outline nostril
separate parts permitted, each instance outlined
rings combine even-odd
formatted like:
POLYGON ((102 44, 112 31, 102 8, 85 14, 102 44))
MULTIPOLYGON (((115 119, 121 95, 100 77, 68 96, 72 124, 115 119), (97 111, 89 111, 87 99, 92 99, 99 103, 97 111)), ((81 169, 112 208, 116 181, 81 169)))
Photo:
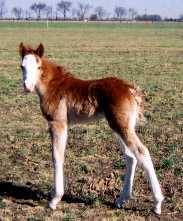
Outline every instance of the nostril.
POLYGON ((27 88, 25 83, 23 83, 23 87, 25 92, 29 92, 29 90, 27 88))
POLYGON ((28 82, 26 79, 24 82, 24 90, 29 92, 33 92, 34 90, 34 84, 32 82, 28 82))

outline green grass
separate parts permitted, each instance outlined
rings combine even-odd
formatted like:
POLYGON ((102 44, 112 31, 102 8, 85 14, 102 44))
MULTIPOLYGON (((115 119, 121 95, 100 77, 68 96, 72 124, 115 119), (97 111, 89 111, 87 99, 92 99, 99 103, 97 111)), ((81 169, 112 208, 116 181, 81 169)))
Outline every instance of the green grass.
MULTIPOLYGON (((93 22, 89 23, 79 22, 66 22, 62 21, 58 22, 50 21, 48 23, 48 27, 52 29, 58 28, 59 29, 87 29, 144 29, 142 30, 149 29, 182 29, 183 25, 182 23, 171 23, 167 22, 149 23, 144 22, 135 24, 136 23, 124 23, 120 24, 119 22, 105 22, 107 23, 99 22, 93 22)), ((21 21, 12 21, 10 22, 1 22, 0 24, 0 28, 7 29, 12 28, 16 29, 17 28, 25 29, 30 28, 43 29, 47 28, 47 21, 34 22, 30 21, 23 22, 21 21)))
POLYGON ((134 191, 136 198, 125 205, 125 209, 119 210, 110 206, 118 195, 124 180, 125 164, 120 152, 115 138, 105 121, 75 127, 69 130, 69 138, 66 151, 65 172, 65 186, 66 194, 72 198, 69 202, 68 198, 60 203, 57 210, 53 212, 46 208, 48 195, 52 188, 53 175, 52 170, 50 141, 47 125, 41 114, 38 98, 34 94, 24 95, 22 87, 20 66, 20 60, 17 47, 21 41, 36 46, 41 42, 45 45, 47 58, 63 65, 78 76, 84 79, 91 79, 109 76, 117 76, 128 80, 140 86, 145 94, 145 105, 147 122, 137 127, 138 135, 150 150, 157 173, 166 198, 163 208, 162 220, 181 220, 183 204, 182 200, 183 182, 183 154, 182 150, 183 128, 182 96, 183 74, 183 33, 182 24, 170 24, 166 23, 152 24, 68 24, 64 23, 50 24, 49 29, 43 23, 20 24, 0 23, 0 129, 0 164, 0 219, 5 220, 72 220, 90 220, 144 220, 152 206, 149 189, 141 171, 137 170, 135 181, 134 191), (30 191, 43 197, 25 199, 20 197, 20 193, 25 187, 29 190, 25 195, 30 191), (2 191, 1 186, 3 182, 12 182, 14 195, 2 191))

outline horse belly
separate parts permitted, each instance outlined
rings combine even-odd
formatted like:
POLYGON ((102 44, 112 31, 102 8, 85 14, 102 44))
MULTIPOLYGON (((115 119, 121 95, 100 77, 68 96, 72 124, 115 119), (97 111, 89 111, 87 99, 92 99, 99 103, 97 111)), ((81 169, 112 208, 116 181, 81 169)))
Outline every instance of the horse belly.
POLYGON ((73 125, 74 124, 80 124, 94 121, 99 120, 104 117, 103 113, 98 111, 91 115, 90 113, 85 113, 81 112, 79 113, 77 112, 73 109, 72 109, 68 111, 68 120, 69 124, 73 125))

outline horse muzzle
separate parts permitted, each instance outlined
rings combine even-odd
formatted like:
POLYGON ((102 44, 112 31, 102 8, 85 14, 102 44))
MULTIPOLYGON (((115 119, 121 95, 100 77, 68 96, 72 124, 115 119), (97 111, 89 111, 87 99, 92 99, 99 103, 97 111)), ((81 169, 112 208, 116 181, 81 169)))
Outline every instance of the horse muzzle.
POLYGON ((26 81, 25 81, 23 85, 24 87, 24 91, 27 92, 32 92, 36 89, 35 88, 33 84, 26 81))

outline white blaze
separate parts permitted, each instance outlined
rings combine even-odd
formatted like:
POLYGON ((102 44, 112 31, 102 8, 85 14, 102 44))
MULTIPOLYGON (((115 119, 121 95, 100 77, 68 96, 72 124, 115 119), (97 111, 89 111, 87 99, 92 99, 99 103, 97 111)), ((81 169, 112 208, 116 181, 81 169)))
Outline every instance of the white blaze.
POLYGON ((24 81, 26 89, 32 92, 33 91, 34 91, 35 86, 38 80, 38 68, 39 64, 37 63, 36 58, 34 55, 30 55, 30 54, 24 57, 22 62, 24 78, 24 81))

